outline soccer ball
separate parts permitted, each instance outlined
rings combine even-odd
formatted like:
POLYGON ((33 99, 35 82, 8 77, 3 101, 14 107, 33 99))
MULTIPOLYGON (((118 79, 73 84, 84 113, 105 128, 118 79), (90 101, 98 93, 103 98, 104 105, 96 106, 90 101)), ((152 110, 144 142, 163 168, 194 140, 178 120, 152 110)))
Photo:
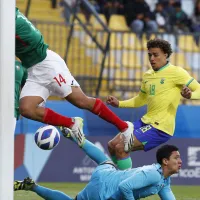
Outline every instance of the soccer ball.
POLYGON ((48 150, 52 149, 57 146, 60 140, 60 135, 59 131, 53 126, 51 125, 48 125, 41 127, 36 131, 35 136, 35 142, 39 148, 43 149, 44 150, 48 150))

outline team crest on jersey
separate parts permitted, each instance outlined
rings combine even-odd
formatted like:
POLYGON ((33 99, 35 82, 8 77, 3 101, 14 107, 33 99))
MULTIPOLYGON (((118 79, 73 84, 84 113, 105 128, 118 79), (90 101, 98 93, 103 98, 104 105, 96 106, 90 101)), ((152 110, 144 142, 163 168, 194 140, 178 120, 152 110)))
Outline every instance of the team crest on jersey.
POLYGON ((160 81, 161 84, 164 84, 165 80, 165 78, 162 78, 160 81))

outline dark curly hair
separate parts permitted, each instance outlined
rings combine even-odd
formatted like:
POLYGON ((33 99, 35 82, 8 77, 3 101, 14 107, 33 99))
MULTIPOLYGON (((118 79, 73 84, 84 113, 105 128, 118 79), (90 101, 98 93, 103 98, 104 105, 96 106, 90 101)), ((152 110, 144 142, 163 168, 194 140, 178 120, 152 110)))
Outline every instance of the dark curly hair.
POLYGON ((164 145, 162 146, 157 150, 156 155, 157 162, 161 165, 162 165, 162 162, 164 158, 169 159, 169 158, 171 155, 173 151, 177 151, 179 150, 178 147, 177 147, 173 145, 164 145))
POLYGON ((171 46, 171 44, 167 41, 162 39, 154 38, 156 39, 152 39, 147 42, 147 49, 149 50, 151 48, 160 48, 164 53, 168 55, 167 57, 168 59, 173 52, 171 46))

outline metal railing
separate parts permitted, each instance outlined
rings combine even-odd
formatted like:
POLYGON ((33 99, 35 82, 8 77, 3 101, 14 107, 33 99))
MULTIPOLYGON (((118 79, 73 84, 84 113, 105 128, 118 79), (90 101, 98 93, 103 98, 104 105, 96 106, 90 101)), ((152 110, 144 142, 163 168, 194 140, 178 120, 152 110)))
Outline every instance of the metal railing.
MULTIPOLYGON (((148 59, 146 46, 147 40, 146 36, 139 38, 132 32, 120 31, 111 31, 108 27, 102 20, 90 4, 85 0, 77 0, 77 8, 79 4, 83 4, 86 9, 94 18, 100 24, 101 28, 97 28, 91 23, 85 23, 80 16, 80 13, 74 12, 71 26, 68 26, 63 23, 37 21, 33 21, 43 34, 46 42, 49 44, 50 48, 63 57, 72 73, 80 83, 82 88, 88 95, 95 96, 105 96, 110 93, 116 93, 120 96, 130 96, 135 92, 139 91, 141 79, 144 72, 150 67, 148 59)), ((162 33, 155 33, 150 37, 158 37, 169 41, 174 52, 170 59, 170 62, 175 65, 181 66, 184 68, 200 82, 200 50, 199 43, 200 33, 192 34, 178 35, 162 33)), ((31 0, 28 0, 26 8, 25 15, 28 16, 29 11, 31 4, 31 0)))
POLYGON ((31 0, 28 0, 27 3, 25 12, 25 16, 28 17, 30 9, 31 4, 31 0))
MULTIPOLYGON (((64 59, 65 60, 67 61, 68 60, 68 56, 70 45, 71 40, 74 30, 75 20, 77 20, 87 36, 91 39, 93 43, 95 43, 97 49, 101 51, 102 54, 100 71, 99 72, 98 83, 96 87, 96 92, 95 96, 98 96, 101 86, 104 68, 105 61, 107 53, 109 50, 110 33, 110 29, 107 26, 100 18, 97 12, 96 11, 87 0, 77 0, 76 2, 75 9, 73 12, 73 18, 70 30, 67 41, 66 49, 66 53, 64 59), (102 45, 101 41, 98 40, 96 33, 96 30, 94 35, 93 33, 95 32, 89 28, 82 20, 77 13, 77 8, 80 6, 78 5, 82 5, 86 10, 86 12, 90 13, 98 22, 101 26, 103 30, 107 35, 107 37, 105 45, 102 45)), ((73 11, 70 8, 67 3, 65 6, 67 6, 69 10, 73 11)))
MULTIPOLYGON (((100 72, 102 69, 101 88, 99 96, 103 97, 111 93, 116 93, 115 95, 127 97, 132 95, 136 92, 139 91, 141 79, 144 72, 150 67, 147 53, 146 44, 147 40, 145 35, 140 39, 136 37, 136 35, 130 32, 111 32, 110 36, 109 47, 110 48, 109 53, 103 55, 96 42, 91 39, 85 31, 79 24, 75 24, 73 33, 69 32, 71 27, 64 24, 60 24, 49 22, 44 22, 36 21, 35 24, 43 34, 46 42, 50 45, 50 48, 65 58, 66 48, 66 41, 70 33, 71 41, 68 47, 68 57, 66 62, 71 72, 80 84, 82 88, 88 95, 97 96, 96 92, 99 82, 100 72), (102 58, 104 55, 104 68, 102 68, 102 58)), ((152 36, 162 38, 170 42, 174 53, 171 56, 170 61, 172 64, 180 66, 184 68, 200 82, 200 49, 197 42, 199 35, 177 35, 160 33, 152 36)), ((94 30, 91 25, 87 25, 91 32, 95 34, 96 40, 100 42, 102 46, 107 44, 107 33, 103 30, 94 30)))

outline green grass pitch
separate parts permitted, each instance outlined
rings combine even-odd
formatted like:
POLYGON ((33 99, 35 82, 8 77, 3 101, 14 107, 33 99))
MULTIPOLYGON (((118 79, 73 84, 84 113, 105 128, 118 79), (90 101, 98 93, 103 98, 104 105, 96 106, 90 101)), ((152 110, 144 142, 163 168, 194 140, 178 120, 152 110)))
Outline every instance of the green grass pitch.
MULTIPOLYGON (((172 189, 176 197, 176 200, 200 200, 200 186, 172 186, 172 189)), ((72 197, 75 197, 77 193, 83 189, 85 185, 84 183, 40 183, 40 185, 56 190, 59 190, 67 194, 72 197)), ((14 194, 14 200, 40 200, 43 198, 41 198, 32 192, 26 191, 16 191, 14 194)), ((157 200, 161 199, 157 196, 152 196, 144 199, 148 200, 157 200)))

